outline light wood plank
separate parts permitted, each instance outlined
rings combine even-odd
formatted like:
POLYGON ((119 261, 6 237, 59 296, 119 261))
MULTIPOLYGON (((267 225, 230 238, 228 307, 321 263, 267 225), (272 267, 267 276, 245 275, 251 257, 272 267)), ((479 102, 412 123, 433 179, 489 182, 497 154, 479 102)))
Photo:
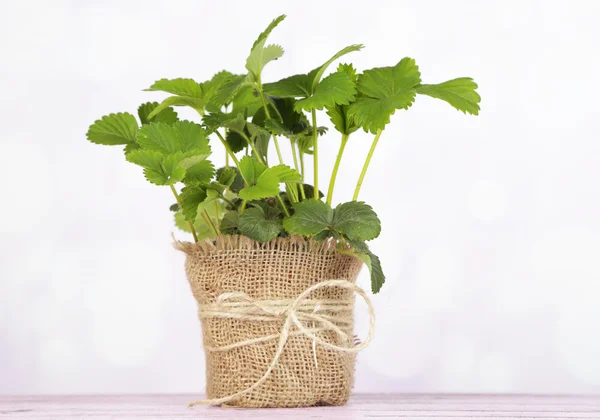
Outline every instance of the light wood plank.
POLYGON ((76 419, 95 420, 117 419, 124 420, 159 419, 168 420, 203 419, 305 419, 309 418, 334 419, 466 419, 471 420, 486 419, 600 419, 600 396, 499 395, 423 394, 355 394, 348 405, 343 407, 320 407, 300 409, 237 409, 202 406, 188 409, 187 404, 199 395, 81 395, 59 396, 0 396, 0 419, 35 419, 39 420, 62 419, 72 420, 76 419))

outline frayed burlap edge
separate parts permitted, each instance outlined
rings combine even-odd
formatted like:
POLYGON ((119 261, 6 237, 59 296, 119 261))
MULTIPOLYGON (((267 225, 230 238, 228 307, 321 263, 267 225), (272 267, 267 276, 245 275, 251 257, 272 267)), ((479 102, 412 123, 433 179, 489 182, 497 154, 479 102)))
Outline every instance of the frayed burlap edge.
MULTIPOLYGON (((320 242, 300 236, 294 235, 287 237, 278 237, 266 242, 259 242, 245 236, 237 235, 218 235, 215 240, 205 239, 195 243, 184 241, 174 240, 173 246, 177 249, 189 255, 207 255, 215 251, 238 250, 273 250, 324 253, 336 253, 338 250, 338 242, 330 238, 320 242)), ((343 249, 349 249, 348 245, 343 245, 343 249)))

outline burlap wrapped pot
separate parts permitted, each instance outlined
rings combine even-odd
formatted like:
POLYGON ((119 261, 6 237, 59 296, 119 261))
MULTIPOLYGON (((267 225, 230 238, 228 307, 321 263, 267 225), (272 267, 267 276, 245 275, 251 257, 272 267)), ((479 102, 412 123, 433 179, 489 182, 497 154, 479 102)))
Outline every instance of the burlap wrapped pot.
POLYGON ((243 407, 300 407, 320 405, 342 405, 346 403, 353 388, 355 352, 339 350, 356 348, 353 329, 354 292, 364 295, 354 284, 363 263, 357 257, 337 252, 335 241, 319 243, 298 237, 278 238, 266 243, 260 243, 243 236, 220 236, 214 241, 194 244, 177 242, 176 247, 186 253, 186 273, 199 309, 206 360, 206 390, 208 399, 197 403, 243 407), (292 305, 295 313, 289 316, 292 305))

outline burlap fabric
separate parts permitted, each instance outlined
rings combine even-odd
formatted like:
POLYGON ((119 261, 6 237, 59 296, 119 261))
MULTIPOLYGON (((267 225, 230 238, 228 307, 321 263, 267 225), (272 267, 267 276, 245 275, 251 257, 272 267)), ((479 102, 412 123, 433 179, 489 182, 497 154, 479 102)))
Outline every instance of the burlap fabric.
MULTIPOLYGON (((243 292, 253 299, 264 301, 294 299, 309 287, 325 280, 342 279, 355 283, 362 264, 357 258, 337 252, 335 243, 329 242, 318 243, 297 237, 278 238, 266 243, 260 243, 243 236, 219 236, 215 242, 191 243, 176 243, 176 247, 187 253, 186 266, 187 276, 201 313, 203 306, 214 304, 216 297, 228 292, 243 292)), ((353 385, 355 354, 325 348, 292 328, 276 365, 262 384, 255 389, 225 404, 240 407, 299 407, 321 405, 342 405, 347 402, 353 385)), ((278 346, 278 338, 284 324, 282 320, 264 321, 201 316, 201 320, 206 358, 206 391, 209 399, 215 399, 235 394, 248 388, 261 379, 271 363, 278 346), (269 340, 223 350, 224 346, 268 336, 275 337, 269 340)), ((352 290, 335 287, 318 288, 309 295, 311 299, 339 300, 344 303, 343 310, 336 313, 336 320, 341 316, 345 321, 337 325, 349 338, 343 339, 333 331, 321 331, 319 338, 336 345, 347 347, 353 345, 353 321, 354 299, 352 290)))

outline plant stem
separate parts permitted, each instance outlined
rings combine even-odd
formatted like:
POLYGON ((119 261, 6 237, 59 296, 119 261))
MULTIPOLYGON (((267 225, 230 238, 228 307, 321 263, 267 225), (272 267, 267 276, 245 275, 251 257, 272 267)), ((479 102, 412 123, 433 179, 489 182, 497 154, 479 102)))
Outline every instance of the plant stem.
MULTIPOLYGON (((299 172, 301 175, 303 181, 303 176, 302 172, 300 172, 297 155, 297 151, 296 146, 294 140, 290 139, 291 147, 293 158, 294 166, 295 170, 299 172)), ((306 199, 303 182, 302 184, 301 182, 299 186, 301 196, 303 200, 306 199)))
POLYGON ((274 143, 278 157, 280 164, 284 164, 283 159, 280 149, 276 134, 275 136, 274 134, 273 137, 274 143))
POLYGON ((300 163, 301 181, 304 185, 305 180, 304 173, 305 173, 304 156, 304 152, 303 154, 300 150, 299 155, 300 163))
MULTIPOLYGON (((183 206, 179 196, 176 191, 173 185, 171 183, 170 187, 176 199, 176 200, 179 205, 182 210, 183 206)), ((193 224, 194 223, 188 222, 189 225, 195 242, 198 242, 198 238, 193 224)))
POLYGON ((332 173, 329 185, 327 197, 327 203, 331 205, 333 192, 338 171, 341 160, 346 144, 348 140, 349 136, 347 133, 342 135, 341 143, 332 173))
POLYGON ((314 167, 314 199, 319 200, 318 175, 318 137, 316 115, 316 110, 312 108, 311 115, 312 113, 313 137, 313 149, 314 153, 313 157, 314 167))
POLYGON ((223 195, 222 194, 220 198, 222 199, 228 204, 232 207, 235 208, 235 205, 228 199, 223 195))
POLYGON ((251 148, 254 154, 259 162, 266 165, 265 161, 263 159, 260 155, 254 144, 248 137, 245 133, 241 132, 238 133, 246 140, 248 144, 251 148))
POLYGON ((223 137, 218 131, 215 131, 215 132, 219 138, 226 150, 228 154, 232 159, 235 164, 235 165, 239 167, 239 161, 229 146, 229 145, 223 137))
MULTIPOLYGON (((257 87, 265 112, 267 118, 271 119, 271 117, 268 105, 262 89, 262 84, 259 76, 257 83, 257 87)), ((282 156, 277 136, 273 133, 273 140, 276 150, 280 164, 284 164, 283 156, 282 156)), ((288 183, 289 191, 294 191, 294 194, 289 194, 289 199, 293 202, 297 202, 297 189, 296 185, 292 183, 288 183)), ((277 196, 281 204, 286 215, 289 216, 289 213, 286 208, 279 194, 277 196)), ((274 108, 278 115, 281 120, 283 119, 277 108, 274 108)), ((296 155, 293 152, 294 158, 295 167, 297 171, 296 155)), ((293 141, 292 146, 293 148, 293 141)))
POLYGON ((219 204, 217 200, 214 201, 215 213, 215 221, 216 221, 215 225, 217 230, 220 234, 219 219, 219 204))
POLYGON ((280 195, 281 194, 277 194, 277 197, 282 207, 285 214, 285 215, 289 217, 290 215, 280 195))
POLYGON ((383 130, 379 129, 374 139, 371 147, 369 151, 365 162, 355 189, 353 197, 353 201, 356 201, 357 199, 365 176, 371 159, 379 139, 383 130))
POLYGON ((241 213, 245 210, 247 203, 247 201, 245 200, 243 200, 242 205, 240 209, 240 213, 241 213))
POLYGON ((210 226, 215 235, 219 235, 219 233, 217 229, 211 219, 205 208, 201 214, 206 224, 210 226))

